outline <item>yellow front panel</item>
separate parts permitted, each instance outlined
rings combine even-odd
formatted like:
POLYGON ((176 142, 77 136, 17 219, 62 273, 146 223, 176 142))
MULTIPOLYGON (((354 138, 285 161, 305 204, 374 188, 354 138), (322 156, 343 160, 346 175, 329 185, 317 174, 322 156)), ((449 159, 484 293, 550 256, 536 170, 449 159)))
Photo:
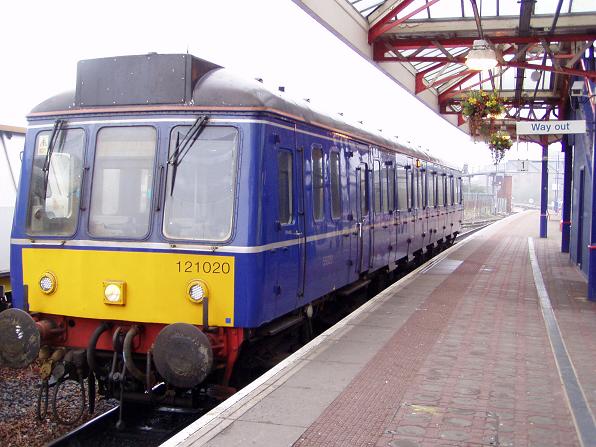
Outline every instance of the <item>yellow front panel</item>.
POLYGON ((187 286, 191 280, 202 279, 209 287, 208 310, 210 326, 234 326, 234 257, 170 253, 26 248, 23 252, 23 280, 29 287, 29 303, 31 311, 96 319, 167 323, 181 322, 203 324, 203 303, 193 303, 188 299, 187 286), (125 281, 126 303, 122 306, 106 304, 104 298, 104 285, 106 281, 125 281), (56 291, 50 295, 43 294, 39 286, 39 280, 45 271, 53 273, 58 281, 56 291))

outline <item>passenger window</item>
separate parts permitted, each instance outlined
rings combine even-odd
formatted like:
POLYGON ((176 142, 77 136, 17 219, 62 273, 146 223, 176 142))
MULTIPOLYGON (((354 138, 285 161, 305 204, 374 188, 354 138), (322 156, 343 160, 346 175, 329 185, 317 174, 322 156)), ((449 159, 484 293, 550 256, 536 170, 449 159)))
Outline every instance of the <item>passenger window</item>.
POLYGON ((359 169, 350 169, 349 163, 346 163, 346 168, 347 170, 346 175, 348 179, 349 197, 349 213, 351 218, 354 219, 358 216, 358 188, 357 184, 359 181, 359 169))
POLYGON ((387 171, 387 167, 383 165, 380 169, 381 192, 381 208, 384 214, 388 212, 388 194, 387 171))
POLYGON ((413 172, 410 168, 406 171, 407 181, 407 204, 408 210, 412 210, 415 206, 414 202, 415 194, 414 189, 413 172))
POLYGON ((428 201, 428 196, 427 198, 428 193, 427 174, 426 169, 422 169, 420 173, 421 179, 422 192, 421 196, 422 200, 422 207, 423 209, 427 207, 428 201))
POLYGON ((414 205, 418 208, 423 208, 423 192, 421 178, 421 173, 417 168, 416 173, 416 205, 414 205))
POLYGON ((96 148, 89 221, 89 233, 94 236, 103 237, 113 237, 142 238, 148 234, 150 218, 149 214, 151 201, 156 143, 156 130, 152 127, 111 127, 103 128, 98 132, 96 148))
POLYGON ((410 208, 409 203, 407 182, 408 182, 407 174, 407 170, 403 168, 397 168, 397 208, 400 210, 405 210, 410 208))
POLYGON ((367 189, 367 173, 368 169, 365 167, 359 169, 360 193, 360 208, 361 216, 365 216, 369 214, 369 209, 367 189))
POLYGON ((386 211, 393 211, 395 208, 395 167, 392 165, 387 165, 386 168, 387 174, 386 174, 388 186, 387 187, 388 194, 387 199, 387 207, 386 211))
POLYGON ((313 200, 313 212, 314 220, 319 221, 324 219, 324 189, 323 166, 323 153, 321 148, 312 148, 312 178, 313 200))
POLYGON ((440 206, 444 206, 445 204, 445 174, 440 174, 438 181, 438 205, 440 206))
POLYGON ((418 192, 417 175, 417 171, 413 170, 412 169, 411 178, 412 194, 411 201, 411 205, 412 209, 413 209, 417 208, 418 204, 417 198, 418 192))
POLYGON ((341 204, 341 195, 340 172, 340 159, 339 152, 332 151, 330 154, 330 177, 331 199, 331 213, 333 219, 337 219, 341 217, 341 213, 342 209, 341 204))
POLYGON ((293 192, 292 187, 293 183, 292 160, 292 153, 285 150, 280 150, 277 155, 278 169, 278 219, 281 224, 290 224, 293 218, 292 212, 293 208, 293 192))
POLYGON ((447 204, 449 205, 453 205, 453 178, 451 175, 447 180, 447 204))
POLYGON ((435 207, 436 205, 436 184, 437 178, 436 173, 433 172, 431 175, 430 186, 428 192, 428 206, 431 207, 435 207))
POLYGON ((456 188, 457 186, 457 200, 459 204, 462 204, 463 203, 462 184, 462 179, 461 177, 457 179, 456 188))
POLYGON ((377 160, 375 160, 373 166, 374 166, 373 173, 374 202, 374 210, 375 214, 379 214, 381 211, 381 175, 380 162, 377 160))

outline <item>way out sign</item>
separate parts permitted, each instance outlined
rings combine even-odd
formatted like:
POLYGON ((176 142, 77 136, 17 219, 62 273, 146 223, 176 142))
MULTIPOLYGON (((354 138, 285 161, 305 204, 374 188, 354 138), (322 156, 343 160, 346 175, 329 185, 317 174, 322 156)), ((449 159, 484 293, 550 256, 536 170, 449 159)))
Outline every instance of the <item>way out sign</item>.
POLYGON ((566 121, 530 121, 516 122, 516 133, 519 135, 568 134, 582 134, 586 133, 586 120, 568 120, 566 121))

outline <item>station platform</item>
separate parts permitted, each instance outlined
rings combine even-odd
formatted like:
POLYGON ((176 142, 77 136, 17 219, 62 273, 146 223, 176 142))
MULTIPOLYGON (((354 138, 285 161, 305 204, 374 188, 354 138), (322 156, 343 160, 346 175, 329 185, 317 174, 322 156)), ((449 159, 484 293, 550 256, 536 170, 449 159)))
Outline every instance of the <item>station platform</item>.
POLYGON ((538 239, 538 214, 532 211, 513 215, 460 242, 382 292, 365 305, 162 445, 167 446, 375 446, 406 447, 439 446, 596 446, 596 431, 593 416, 596 406, 596 304, 586 301, 586 279, 560 250, 560 234, 557 222, 549 222, 549 239, 538 239))

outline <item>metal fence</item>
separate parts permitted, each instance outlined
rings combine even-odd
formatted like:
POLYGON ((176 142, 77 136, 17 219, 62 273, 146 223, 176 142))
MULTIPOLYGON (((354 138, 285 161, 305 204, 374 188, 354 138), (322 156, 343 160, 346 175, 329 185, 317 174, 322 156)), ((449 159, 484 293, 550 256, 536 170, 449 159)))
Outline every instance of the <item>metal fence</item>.
POLYGON ((506 213, 507 206, 507 202, 505 198, 496 198, 494 194, 482 193, 463 193, 464 205, 464 223, 472 223, 480 221, 493 219, 506 213))

